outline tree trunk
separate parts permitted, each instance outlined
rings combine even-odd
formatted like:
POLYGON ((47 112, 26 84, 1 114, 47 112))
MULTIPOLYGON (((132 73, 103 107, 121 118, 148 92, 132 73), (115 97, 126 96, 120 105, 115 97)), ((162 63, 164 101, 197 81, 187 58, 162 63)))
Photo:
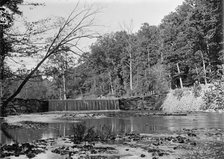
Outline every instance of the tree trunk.
POLYGON ((63 82, 63 100, 64 100, 68 99, 66 97, 66 82, 65 75, 65 71, 63 70, 62 78, 63 82))
POLYGON ((109 70, 108 74, 110 82, 111 94, 114 94, 113 82, 112 81, 111 72, 109 70))
POLYGON ((207 85, 207 81, 206 72, 205 60, 204 59, 202 51, 201 54, 202 62, 203 66, 204 78, 205 85, 207 85))
POLYGON ((196 65, 195 66, 197 77, 199 74, 198 69, 196 65))
POLYGON ((178 63, 176 64, 179 76, 180 85, 181 89, 183 88, 183 84, 182 79, 180 75, 181 72, 180 71, 179 64, 178 63))
POLYGON ((203 66, 204 78, 205 85, 207 85, 207 81, 206 72, 205 61, 203 59, 203 66))
POLYGON ((198 79, 197 79, 200 84, 200 82, 199 73, 197 65, 195 63, 195 67, 197 76, 198 79))
POLYGON ((62 100, 62 92, 60 87, 59 90, 59 100, 62 100))
POLYGON ((130 68, 129 66, 130 70, 129 69, 130 73, 130 89, 132 92, 133 88, 133 80, 132 75, 133 77, 132 72, 132 58, 131 51, 129 49, 130 53, 129 51, 130 61, 130 68))
POLYGON ((3 110, 4 112, 3 105, 3 87, 4 71, 4 58, 5 54, 4 52, 3 37, 3 27, 4 26, 0 25, 0 117, 4 116, 3 115, 3 110))

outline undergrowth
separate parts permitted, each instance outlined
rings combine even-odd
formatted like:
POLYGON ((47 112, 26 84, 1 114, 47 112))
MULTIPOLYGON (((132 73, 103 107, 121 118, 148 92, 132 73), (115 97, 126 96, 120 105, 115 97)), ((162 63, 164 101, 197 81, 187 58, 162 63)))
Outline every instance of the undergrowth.
POLYGON ((224 107, 224 80, 220 81, 218 81, 214 82, 212 86, 211 85, 210 89, 205 92, 203 99, 205 102, 205 103, 202 108, 202 109, 206 110, 207 109, 215 109, 213 110, 223 109, 224 107))
POLYGON ((85 124, 81 123, 82 124, 77 124, 73 129, 74 136, 73 140, 74 144, 79 144, 83 142, 88 142, 88 143, 100 141, 102 142, 103 141, 113 140, 115 139, 115 135, 112 131, 111 128, 105 125, 100 129, 102 130, 97 130, 93 127, 88 128, 85 124))

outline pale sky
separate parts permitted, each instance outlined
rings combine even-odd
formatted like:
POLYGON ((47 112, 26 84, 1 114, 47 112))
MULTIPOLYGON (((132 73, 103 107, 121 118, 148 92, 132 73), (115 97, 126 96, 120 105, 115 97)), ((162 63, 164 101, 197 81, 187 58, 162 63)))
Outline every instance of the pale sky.
MULTIPOLYGON (((159 24, 164 16, 175 10, 177 6, 182 4, 184 0, 79 0, 80 4, 93 4, 95 7, 100 8, 100 13, 96 17, 95 24, 100 25, 95 29, 101 34, 115 32, 121 30, 124 24, 129 25, 132 21, 133 31, 135 32, 140 28, 142 24, 146 22, 150 25, 159 25, 159 24)), ((21 8, 24 17, 31 21, 41 19, 48 17, 58 16, 67 17, 72 10, 75 6, 78 0, 26 0, 24 1, 31 2, 40 2, 40 3, 44 2, 46 6, 31 7, 33 6, 22 6, 21 8)), ((89 45, 96 40, 87 40, 81 44, 81 48, 85 51, 89 49, 89 45)), ((25 63, 28 67, 29 63, 25 63)))
MULTIPOLYGON (((97 7, 102 8, 100 13, 97 16, 96 24, 104 25, 104 31, 107 32, 116 31, 121 29, 120 25, 124 23, 130 23, 130 21, 133 21, 134 30, 137 31, 140 27, 142 23, 146 22, 152 25, 158 25, 163 17, 168 14, 172 11, 174 11, 177 6, 182 4, 183 0, 79 0, 80 3, 91 4, 97 7)), ((66 17, 71 11, 74 7, 78 0, 28 0, 26 1, 43 2, 47 5, 43 7, 32 7, 35 9, 29 10, 27 6, 23 8, 24 16, 29 17, 27 18, 33 19, 40 18, 48 16, 61 16, 66 17)), ((99 29, 102 31, 102 28, 99 29)))
MULTIPOLYGON (((31 20, 41 19, 41 18, 45 17, 58 16, 67 17, 72 10, 75 6, 77 2, 85 4, 93 4, 95 7, 100 8, 100 13, 96 15, 95 25, 96 24, 100 26, 94 28, 102 35, 106 33, 115 32, 121 30, 124 24, 129 25, 132 21, 133 32, 137 31, 141 26, 142 24, 146 22, 150 25, 159 25, 163 17, 168 14, 172 11, 174 11, 177 6, 182 4, 184 0, 26 0, 32 2, 36 2, 45 3, 47 6, 35 7, 22 7, 23 13, 24 16, 31 20)), ((90 40, 85 47, 83 44, 82 47, 84 49, 88 49, 90 43, 94 42, 94 40, 90 40)))

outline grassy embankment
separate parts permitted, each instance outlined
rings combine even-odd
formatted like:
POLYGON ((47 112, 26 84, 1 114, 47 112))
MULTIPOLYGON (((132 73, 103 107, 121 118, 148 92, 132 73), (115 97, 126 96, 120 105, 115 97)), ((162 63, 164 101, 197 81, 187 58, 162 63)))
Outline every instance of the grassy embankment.
POLYGON ((205 94, 211 91, 211 86, 213 85, 200 85, 200 89, 198 89, 198 90, 193 87, 189 88, 185 88, 181 89, 170 90, 166 98, 161 107, 164 112, 172 113, 173 112, 187 112, 204 110, 206 107, 205 94))

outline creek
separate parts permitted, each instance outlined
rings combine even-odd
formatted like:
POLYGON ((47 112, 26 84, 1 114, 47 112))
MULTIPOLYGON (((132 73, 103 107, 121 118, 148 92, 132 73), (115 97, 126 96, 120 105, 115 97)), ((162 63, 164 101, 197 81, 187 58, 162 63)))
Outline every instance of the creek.
MULTIPOLYGON (((96 119, 83 119, 77 120, 84 123, 88 127, 94 127, 100 131, 105 125, 113 132, 119 134, 134 132, 146 134, 152 134, 171 133, 175 130, 180 130, 184 128, 190 129, 195 128, 213 128, 224 129, 224 113, 191 113, 184 116, 167 116, 155 115, 133 116, 120 116, 108 117, 96 119)), ((0 131, 0 144, 10 144, 14 141, 21 143, 30 142, 35 140, 51 138, 62 136, 72 135, 74 130, 74 126, 78 123, 73 121, 67 120, 63 120, 53 123, 43 123, 36 127, 27 128, 21 127, 17 127, 2 129, 0 131)))

